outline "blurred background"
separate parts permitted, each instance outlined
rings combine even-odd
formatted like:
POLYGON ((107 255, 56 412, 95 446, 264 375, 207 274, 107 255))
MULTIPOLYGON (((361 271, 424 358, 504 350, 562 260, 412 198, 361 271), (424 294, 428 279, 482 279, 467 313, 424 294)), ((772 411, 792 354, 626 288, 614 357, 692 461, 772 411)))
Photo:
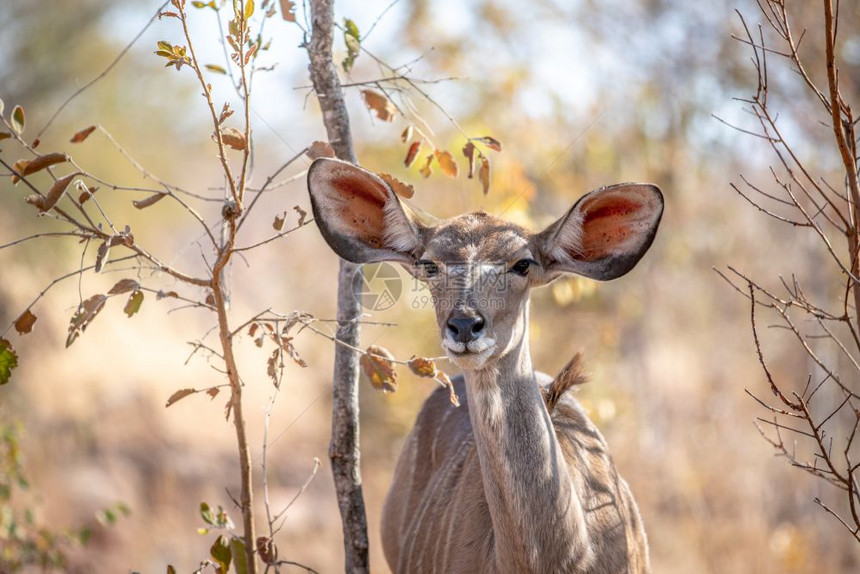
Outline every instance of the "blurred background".
MULTIPOLYGON (((728 186, 743 174, 767 190, 774 185, 767 167, 775 161, 763 141, 733 130, 711 116, 754 130, 737 97, 749 97, 757 86, 749 48, 731 38, 742 31, 736 9, 754 26, 763 21, 753 2, 658 0, 493 1, 349 0, 336 2, 336 16, 354 19, 370 52, 422 82, 408 95, 437 145, 459 155, 465 140, 447 113, 470 135, 496 137, 504 151, 490 153, 493 185, 485 198, 476 179, 451 179, 436 171, 428 180, 403 166, 405 118, 383 123, 365 108, 358 87, 346 92, 360 162, 416 185, 413 205, 441 217, 480 209, 538 229, 561 215, 581 194, 602 185, 626 181, 654 181, 666 195, 666 212, 654 246, 634 271, 606 285, 570 277, 532 293, 531 334, 535 366, 555 374, 578 349, 584 351, 591 382, 579 390, 580 399, 608 440, 620 471, 631 485, 648 530, 655 573, 809 573, 859 571, 860 550, 847 531, 813 502, 817 496, 843 513, 842 495, 775 456, 752 423, 763 411, 744 391, 768 395, 750 333, 748 304, 713 271, 731 265, 777 289, 780 276, 805 278, 825 301, 839 297, 838 279, 813 233, 778 225, 746 203, 728 186)), ((176 389, 221 384, 217 360, 192 351, 189 341, 212 341, 213 315, 149 296, 138 314, 128 319, 114 300, 70 348, 63 348, 68 325, 79 299, 107 289, 130 271, 63 281, 36 305, 36 331, 25 338, 9 334, 21 364, 0 394, 2 424, 17 426, 23 467, 31 487, 7 503, 53 531, 89 524, 94 536, 87 548, 70 548, 69 572, 163 572, 167 564, 189 573, 207 556, 215 534, 198 535, 200 501, 222 506, 239 523, 228 493, 239 492, 233 424, 224 420, 224 397, 191 396, 165 410, 164 403, 176 389), (131 511, 106 527, 104 510, 119 503, 131 511)), ((64 111, 41 138, 40 151, 68 150, 95 174, 128 187, 148 182, 99 131, 77 147, 66 143, 76 130, 99 123, 147 170, 196 193, 218 197, 222 182, 206 108, 191 70, 167 68, 155 54, 157 40, 182 43, 176 20, 155 21, 115 68, 64 111)), ((152 16, 160 3, 111 0, 7 0, 0 5, 0 99, 26 108, 29 138, 73 91, 101 73, 152 16)), ((276 511, 294 497, 320 459, 321 470, 289 511, 277 541, 281 556, 329 573, 342 570, 341 528, 327 456, 330 417, 332 342, 306 331, 294 341, 308 368, 289 365, 269 422, 269 498, 276 511)), ((251 184, 260 185, 282 163, 325 133, 309 83, 301 30, 276 16, 265 25, 272 42, 259 64, 275 68, 254 78, 252 112, 255 142, 251 184)), ((334 317, 337 261, 312 225, 235 260, 230 270, 234 325, 267 308, 334 317)), ((362 464, 374 570, 387 571, 379 540, 380 511, 399 449, 422 402, 436 384, 401 371, 397 393, 385 395, 361 386, 362 464)), ((0 325, 6 326, 54 279, 81 266, 81 246, 69 238, 44 239, 0 250, 0 325)), ((106 208, 158 257, 191 273, 206 268, 197 224, 165 202, 139 212, 130 205, 143 194, 102 189, 98 194, 106 208)), ((832 177, 839 162, 831 131, 793 73, 773 61, 771 93, 786 129, 810 167, 832 177)), ((399 358, 441 355, 433 313, 404 273, 404 291, 396 305, 367 319, 398 326, 365 326, 362 343, 382 345, 399 358)), ((268 354, 245 336, 238 344, 255 465, 259 468, 265 416, 274 389, 265 371, 268 354)), ((287 212, 288 225, 295 224, 294 204, 310 211, 302 172, 309 162, 297 161, 281 178, 294 180, 267 194, 244 233, 247 245, 271 236, 273 218, 287 212)), ((860 79, 860 5, 844 2, 841 11, 839 55, 843 95, 855 103, 860 79)), ((45 229, 20 188, 0 182, 0 245, 45 229)), ((767 331, 764 345, 775 377, 800 389, 815 368, 791 341, 767 331)), ((823 27, 818 3, 796 3, 797 29, 809 28, 802 46, 817 79, 823 80, 823 27)), ((224 65, 215 12, 189 9, 200 61, 224 65)), ((382 67, 362 53, 345 83, 379 79, 382 67)), ((227 77, 211 75, 216 101, 239 103, 227 77)), ((176 286, 168 277, 145 275, 146 284, 167 290, 176 286)), ((201 214, 216 221, 220 203, 200 202, 201 214)), ((340 33, 335 41, 338 62, 347 54, 340 33)))

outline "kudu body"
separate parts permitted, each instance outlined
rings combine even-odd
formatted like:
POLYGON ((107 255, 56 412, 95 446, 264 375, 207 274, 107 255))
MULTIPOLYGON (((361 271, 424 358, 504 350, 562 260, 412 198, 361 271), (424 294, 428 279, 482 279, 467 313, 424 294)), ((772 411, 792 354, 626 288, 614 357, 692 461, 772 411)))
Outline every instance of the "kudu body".
POLYGON ((444 350, 464 374, 453 380, 463 406, 452 406, 444 389, 435 391, 424 405, 400 455, 382 516, 382 541, 387 561, 395 573, 564 572, 604 574, 649 572, 649 557, 642 520, 627 484, 618 475, 604 439, 570 393, 563 396, 549 413, 541 391, 551 378, 532 369, 528 334, 529 290, 567 272, 607 281, 628 272, 651 245, 663 210, 662 194, 654 185, 628 184, 599 189, 582 197, 565 216, 539 234, 483 213, 466 214, 431 225, 422 223, 379 176, 347 163, 327 159, 314 162, 308 176, 314 216, 325 239, 339 255, 353 262, 398 261, 427 284, 433 296, 444 350))

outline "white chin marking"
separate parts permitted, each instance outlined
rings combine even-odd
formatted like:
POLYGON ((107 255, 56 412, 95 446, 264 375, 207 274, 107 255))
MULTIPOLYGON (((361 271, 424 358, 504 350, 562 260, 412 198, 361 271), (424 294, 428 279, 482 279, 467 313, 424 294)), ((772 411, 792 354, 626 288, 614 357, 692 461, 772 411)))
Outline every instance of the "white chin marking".
POLYGON ((442 346, 449 358, 459 367, 466 370, 473 370, 482 368, 492 354, 496 347, 495 341, 487 336, 465 344, 445 337, 442 341, 442 346))
POLYGON ((465 344, 461 342, 455 341, 446 337, 442 341, 442 345, 443 349, 452 351, 456 353, 461 353, 465 352, 466 348, 465 344))

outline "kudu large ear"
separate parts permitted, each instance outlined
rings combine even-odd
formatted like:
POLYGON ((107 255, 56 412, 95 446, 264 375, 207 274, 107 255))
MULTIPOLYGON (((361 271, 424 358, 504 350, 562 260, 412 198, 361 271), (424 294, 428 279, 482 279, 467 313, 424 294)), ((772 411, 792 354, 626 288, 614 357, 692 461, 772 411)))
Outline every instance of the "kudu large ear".
POLYGON ((599 189, 591 192, 580 198, 567 214, 538 235, 541 252, 548 272, 570 272, 600 280, 609 280, 622 276, 632 269, 648 249, 654 239, 663 210, 663 197, 658 187, 649 184, 627 183, 599 189))
POLYGON ((314 217, 319 229, 331 248, 344 259, 357 263, 388 261, 413 263, 423 242, 420 235, 422 227, 412 212, 403 205, 387 183, 375 174, 350 163, 328 158, 320 158, 313 162, 308 173, 308 185, 314 217))

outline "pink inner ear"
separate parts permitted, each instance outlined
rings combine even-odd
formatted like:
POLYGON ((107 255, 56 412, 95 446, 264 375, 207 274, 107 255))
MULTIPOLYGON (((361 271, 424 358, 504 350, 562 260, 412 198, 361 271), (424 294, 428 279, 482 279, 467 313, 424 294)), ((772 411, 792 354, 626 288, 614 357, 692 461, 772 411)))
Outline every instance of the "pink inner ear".
POLYGON ((587 200, 583 204, 580 211, 583 217, 582 228, 581 259, 588 261, 595 261, 611 255, 626 252, 641 240, 641 232, 647 231, 650 216, 647 204, 638 197, 631 197, 630 193, 624 194, 609 192, 587 200))
POLYGON ((351 170, 346 173, 339 174, 330 181, 332 192, 329 197, 334 200, 330 206, 337 216, 331 219, 341 233, 355 237, 372 247, 383 247, 386 190, 380 187, 378 183, 361 172, 351 170))

